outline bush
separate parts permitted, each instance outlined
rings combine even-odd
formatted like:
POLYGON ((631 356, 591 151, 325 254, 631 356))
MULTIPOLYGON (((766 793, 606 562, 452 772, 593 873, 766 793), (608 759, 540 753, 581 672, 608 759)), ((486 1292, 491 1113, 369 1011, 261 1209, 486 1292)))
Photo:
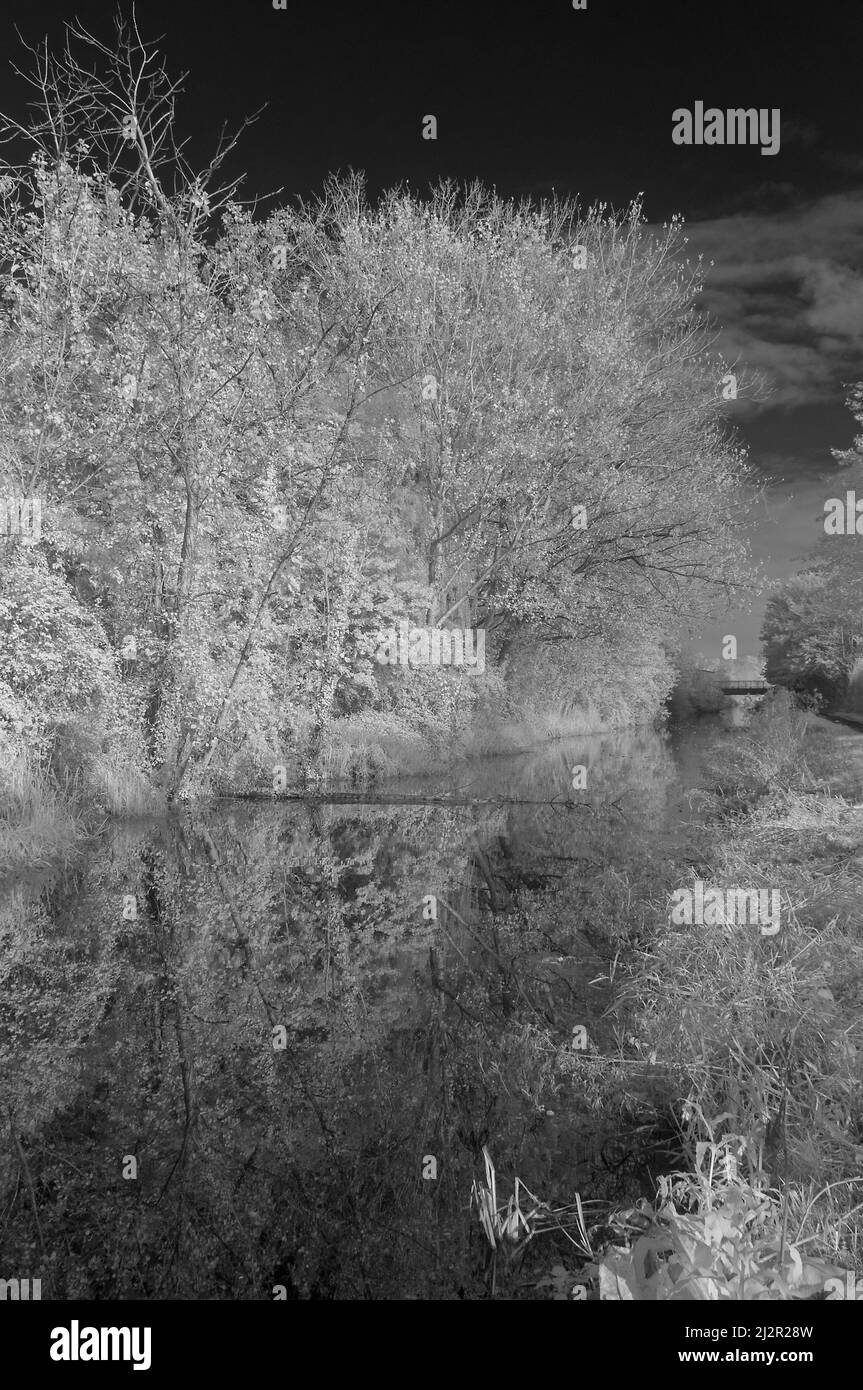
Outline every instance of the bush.
POLYGON ((602 1298, 656 1301, 704 1300, 711 1301, 779 1301, 803 1299, 823 1294, 826 1281, 845 1272, 837 1266, 814 1256, 800 1243, 803 1227, 789 1238, 785 1205, 776 1194, 756 1187, 737 1177, 732 1139, 720 1144, 700 1143, 693 1172, 677 1172, 659 1179, 657 1200, 653 1208, 646 1202, 616 1219, 628 1238, 624 1245, 613 1245, 581 1274, 596 1276, 602 1298))

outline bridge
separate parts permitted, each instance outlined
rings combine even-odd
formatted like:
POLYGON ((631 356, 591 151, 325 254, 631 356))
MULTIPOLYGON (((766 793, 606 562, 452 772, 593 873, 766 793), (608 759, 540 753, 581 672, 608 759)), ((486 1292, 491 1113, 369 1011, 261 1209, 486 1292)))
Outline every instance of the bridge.
POLYGON ((772 684, 766 681, 763 677, 747 679, 730 677, 724 680, 718 671, 706 668, 696 668, 700 673, 713 678, 722 692, 726 694, 751 695, 763 695, 776 687, 772 684))
POLYGON ((730 681, 722 684, 721 688, 724 693, 729 694, 752 695, 767 693, 775 687, 761 678, 760 679, 744 680, 730 681))

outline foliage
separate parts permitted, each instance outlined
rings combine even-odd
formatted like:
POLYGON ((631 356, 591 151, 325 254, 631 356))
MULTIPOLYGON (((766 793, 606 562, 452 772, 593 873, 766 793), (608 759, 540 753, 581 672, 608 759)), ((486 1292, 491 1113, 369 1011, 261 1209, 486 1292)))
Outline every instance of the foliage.
MULTIPOLYGON (((32 153, 26 166, 5 165, 0 178, 0 294, 5 330, 0 348, 0 488, 42 499, 43 535, 29 547, 12 540, 0 556, 9 627, 21 661, 58 670, 68 641, 94 653, 125 728, 140 785, 189 802, 215 789, 268 790, 276 763, 289 764, 301 783, 339 765, 358 777, 381 756, 344 757, 338 722, 377 714, 429 739, 435 755, 456 755, 502 720, 562 728, 574 697, 602 728, 654 718, 670 680, 660 645, 685 589, 693 620, 746 571, 747 558, 734 536, 742 505, 743 454, 726 439, 716 385, 723 369, 696 309, 701 272, 682 263, 680 221, 650 234, 638 202, 620 217, 563 203, 513 205, 478 187, 439 186, 426 201, 394 189, 370 207, 360 178, 330 179, 319 199, 253 217, 221 174, 234 140, 223 141, 203 169, 191 171, 177 147, 176 84, 134 27, 121 25, 111 46, 71 24, 63 53, 36 52, 36 106, 28 126, 5 125, 32 153), (521 687, 384 672, 373 657, 381 632, 398 619, 488 629, 487 660, 521 687), (27 564, 49 584, 57 616, 38 632, 13 610, 27 564), (573 244, 588 248, 589 270, 573 269, 573 244)), ((65 727, 64 695, 48 680, 33 713, 35 765, 50 768, 49 739, 65 727)), ((0 708, 20 723, 16 672, 0 680, 0 708)), ((114 786, 117 805, 139 798, 114 786)))
POLYGON ((696 715, 718 713, 729 706, 731 700, 723 693, 720 670, 705 669, 703 658, 679 654, 676 662, 677 676, 670 700, 671 713, 679 720, 684 720, 696 715))
POLYGON ((612 1246, 582 1274, 598 1278, 601 1299, 661 1301, 692 1300, 777 1301, 803 1299, 822 1294, 827 1279, 845 1272, 824 1260, 813 1257, 786 1236, 784 1207, 776 1194, 754 1187, 736 1176, 733 1139, 729 1136, 721 1144, 699 1143, 693 1171, 660 1178, 656 1208, 643 1201, 638 1209, 617 1216, 615 1222, 638 1232, 625 1246, 612 1246))
MULTIPOLYGON (((863 652, 863 574, 859 566, 858 538, 854 535, 825 536, 804 570, 783 583, 768 603, 762 628, 768 679, 837 707, 844 702, 852 669, 863 652)), ((862 434, 851 450, 831 450, 838 464, 852 468, 848 483, 854 485, 854 468, 860 474, 862 434)), ((851 390, 847 403, 858 425, 863 426, 863 385, 859 384, 851 390)))
POLYGON ((791 579, 768 602, 762 629, 767 679, 794 691, 817 696, 830 705, 840 704, 847 688, 851 669, 863 650, 863 626, 857 616, 859 578, 842 569, 843 585, 838 603, 836 566, 840 552, 855 544, 853 537, 830 537, 832 564, 825 556, 821 562, 791 579))

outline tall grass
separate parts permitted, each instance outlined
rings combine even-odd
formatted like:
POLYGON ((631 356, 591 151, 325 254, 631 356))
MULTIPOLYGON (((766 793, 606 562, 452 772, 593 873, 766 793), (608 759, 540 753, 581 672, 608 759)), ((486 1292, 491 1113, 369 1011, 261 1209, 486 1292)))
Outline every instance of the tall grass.
POLYGON ((108 815, 127 818, 157 814, 164 809, 165 802, 162 794, 148 779, 144 772, 117 749, 101 754, 88 771, 88 794, 95 808, 104 810, 108 815))
POLYGON ((863 815, 859 782, 837 794, 837 736, 780 694, 754 715, 748 730, 717 745, 709 790, 700 796, 702 817, 692 828, 690 862, 673 864, 669 882, 681 887, 695 874, 717 888, 778 888, 781 896, 780 932, 763 938, 754 924, 671 924, 667 900, 639 903, 629 942, 630 953, 613 1007, 619 1019, 619 1057, 574 1057, 569 1061, 605 1108, 654 1107, 656 1134, 677 1131, 677 1169, 659 1180, 657 1201, 607 1215, 602 1252, 574 1275, 608 1298, 786 1299, 825 1296, 826 1280, 844 1268, 863 1273, 863 907, 863 815))
POLYGON ((0 751, 0 873, 24 872, 60 862, 69 862, 106 816, 131 817, 158 813, 163 807, 163 798, 121 748, 101 752, 85 767, 50 770, 36 753, 23 744, 5 740, 0 751))
POLYGON ((710 881, 717 887, 776 887, 781 892, 781 930, 768 939, 748 925, 669 926, 664 905, 656 905, 657 931, 651 946, 634 964, 618 1005, 637 1020, 632 1036, 640 1053, 675 1069, 683 1084, 678 1112, 683 1142, 692 1157, 698 1145, 734 1135, 742 1174, 757 1188, 781 1188, 791 1215, 809 1204, 807 1239, 832 1252, 857 1257, 859 1244, 858 1204, 863 1200, 863 935, 863 808, 829 791, 834 755, 811 720, 782 698, 766 706, 715 765, 710 881))
POLYGON ((15 869, 33 869, 46 866, 59 859, 67 860, 85 834, 83 817, 73 809, 74 797, 64 793, 25 749, 6 745, 3 766, 0 772, 0 874, 15 869))

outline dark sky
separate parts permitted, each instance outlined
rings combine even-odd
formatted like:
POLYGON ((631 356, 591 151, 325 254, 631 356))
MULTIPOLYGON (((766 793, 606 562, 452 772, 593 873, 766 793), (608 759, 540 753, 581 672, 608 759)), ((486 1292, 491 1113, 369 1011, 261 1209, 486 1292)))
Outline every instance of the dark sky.
MULTIPOLYGON (((505 195, 569 194, 623 208, 640 191, 651 223, 683 214, 692 250, 715 260, 705 299, 722 326, 720 345, 727 357, 761 369, 767 399, 732 409, 767 489, 753 519, 753 542, 773 575, 787 574, 822 534, 823 500, 846 488, 828 450, 849 445, 855 426, 842 406, 843 384, 863 376, 863 2, 842 0, 819 5, 746 0, 710 5, 689 0, 587 0, 587 9, 575 11, 570 0, 499 4, 426 0, 422 3, 288 3, 284 11, 263 0, 228 5, 140 0, 136 15, 144 38, 159 38, 171 69, 190 71, 179 115, 181 130, 192 137, 191 157, 208 153, 223 122, 233 127, 266 102, 258 122, 246 132, 232 173, 247 172, 246 194, 314 192, 330 170, 364 169, 372 191, 405 180, 419 192, 441 176, 483 180, 505 195), (780 108, 781 142, 778 154, 763 156, 759 146, 678 146, 671 139, 673 110, 704 106, 780 108), (438 140, 421 139, 422 117, 437 116, 438 140)), ((29 41, 60 38, 64 19, 78 18, 105 39, 112 33, 113 0, 68 5, 15 0, 0 24, 5 54, 20 52, 15 25, 29 41)), ((718 636, 734 631, 742 653, 755 652, 763 598, 749 616, 722 617, 698 642, 705 655, 718 655, 718 636)), ((0 73, 0 108, 21 114, 22 86, 5 68, 0 73)))

